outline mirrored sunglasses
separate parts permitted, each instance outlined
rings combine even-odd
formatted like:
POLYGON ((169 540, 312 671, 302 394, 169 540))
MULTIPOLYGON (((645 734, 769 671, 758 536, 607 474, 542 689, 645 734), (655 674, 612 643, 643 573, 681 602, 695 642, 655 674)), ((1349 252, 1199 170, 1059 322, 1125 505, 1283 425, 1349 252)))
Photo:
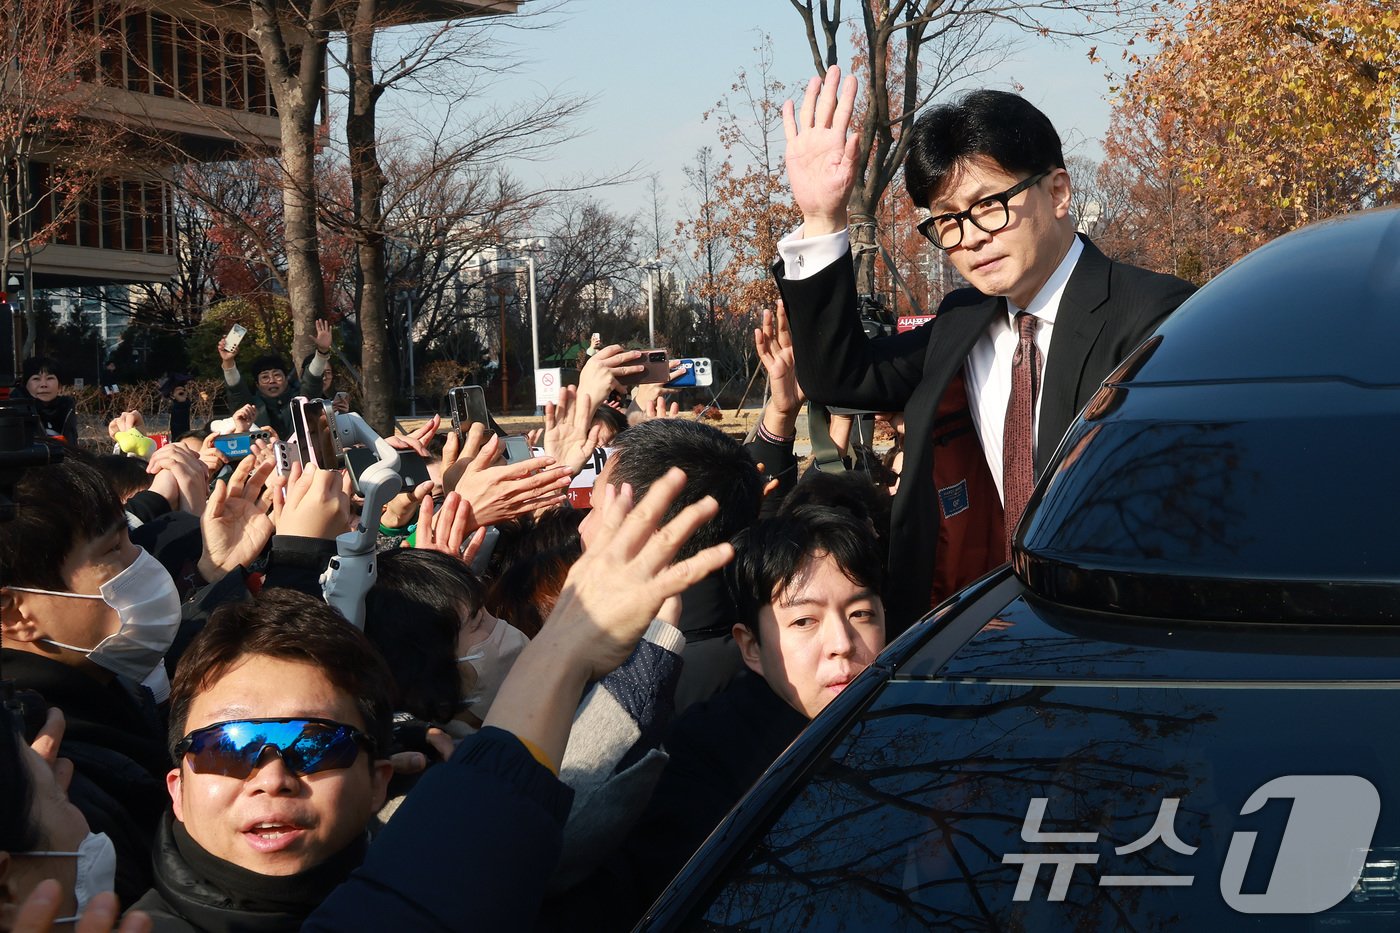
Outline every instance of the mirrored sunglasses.
POLYGON ((192 731, 173 748, 175 759, 186 757, 194 773, 221 775, 245 780, 258 765, 266 750, 271 749, 289 770, 298 775, 348 768, 354 763, 362 746, 373 754, 376 745, 371 738, 354 727, 326 719, 301 718, 297 719, 246 719, 221 722, 192 731))

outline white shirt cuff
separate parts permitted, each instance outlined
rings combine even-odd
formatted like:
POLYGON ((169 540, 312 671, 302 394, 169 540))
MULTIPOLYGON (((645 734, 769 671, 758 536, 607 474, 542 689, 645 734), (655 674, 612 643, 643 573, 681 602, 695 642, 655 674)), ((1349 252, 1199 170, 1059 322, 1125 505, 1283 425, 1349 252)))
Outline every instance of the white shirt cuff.
POLYGON ((802 227, 800 226, 778 243, 778 253, 784 264, 784 278, 791 281, 801 280, 815 275, 849 253, 849 229, 843 229, 834 233, 806 238, 802 237, 802 227))

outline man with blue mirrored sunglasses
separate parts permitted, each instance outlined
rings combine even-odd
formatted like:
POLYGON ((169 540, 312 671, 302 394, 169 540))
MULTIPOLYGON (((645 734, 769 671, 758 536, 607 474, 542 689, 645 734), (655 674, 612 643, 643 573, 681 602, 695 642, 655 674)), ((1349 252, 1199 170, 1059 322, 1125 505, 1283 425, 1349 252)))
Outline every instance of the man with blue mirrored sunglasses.
POLYGON ((171 692, 170 733, 175 765, 166 778, 172 806, 158 835, 154 859, 157 886, 135 905, 155 917, 158 929, 222 930, 231 913, 244 928, 294 928, 361 863, 367 847, 369 823, 383 802, 391 769, 387 756, 390 709, 389 676, 384 663, 361 633, 319 600, 287 591, 268 591, 256 602, 222 606, 182 658, 171 692))

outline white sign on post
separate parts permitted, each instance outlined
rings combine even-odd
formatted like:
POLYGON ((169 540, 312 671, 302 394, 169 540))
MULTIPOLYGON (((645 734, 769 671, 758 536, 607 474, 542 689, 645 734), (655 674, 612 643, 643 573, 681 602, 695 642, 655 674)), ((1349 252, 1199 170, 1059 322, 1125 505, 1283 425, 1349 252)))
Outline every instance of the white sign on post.
POLYGON ((536 407, 543 407, 544 405, 558 402, 561 384, 561 370, 557 368, 535 370, 535 391, 536 407))

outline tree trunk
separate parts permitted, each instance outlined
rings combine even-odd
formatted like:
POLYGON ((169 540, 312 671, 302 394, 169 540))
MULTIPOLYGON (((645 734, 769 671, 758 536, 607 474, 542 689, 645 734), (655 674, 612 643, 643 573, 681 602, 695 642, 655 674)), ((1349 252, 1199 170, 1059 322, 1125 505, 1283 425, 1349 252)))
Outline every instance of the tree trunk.
POLYGON ((315 173, 314 123, 309 108, 298 107, 282 111, 281 124, 283 174, 282 192, 287 270, 288 297, 293 324, 292 366, 297 366, 314 348, 314 321, 324 316, 326 302, 319 251, 315 173))
POLYGON ((382 205, 384 177, 378 157, 376 138, 376 102, 382 90, 375 85, 373 54, 374 27, 378 0, 358 0, 354 21, 347 30, 349 94, 349 107, 346 119, 349 164, 355 215, 353 226, 358 271, 357 312, 361 335, 361 368, 364 404, 361 412, 372 428, 385 435, 393 432, 393 392, 388 363, 388 331, 382 205))
POLYGON ((331 0, 313 0, 304 22, 307 36, 294 63, 279 16, 284 12, 277 0, 251 0, 252 27, 250 33, 258 47, 278 109, 283 173, 281 182, 287 273, 287 290, 293 324, 293 367, 297 366, 314 348, 314 322, 325 315, 326 301, 319 251, 315 170, 316 133, 315 115, 324 86, 325 49, 331 0))

